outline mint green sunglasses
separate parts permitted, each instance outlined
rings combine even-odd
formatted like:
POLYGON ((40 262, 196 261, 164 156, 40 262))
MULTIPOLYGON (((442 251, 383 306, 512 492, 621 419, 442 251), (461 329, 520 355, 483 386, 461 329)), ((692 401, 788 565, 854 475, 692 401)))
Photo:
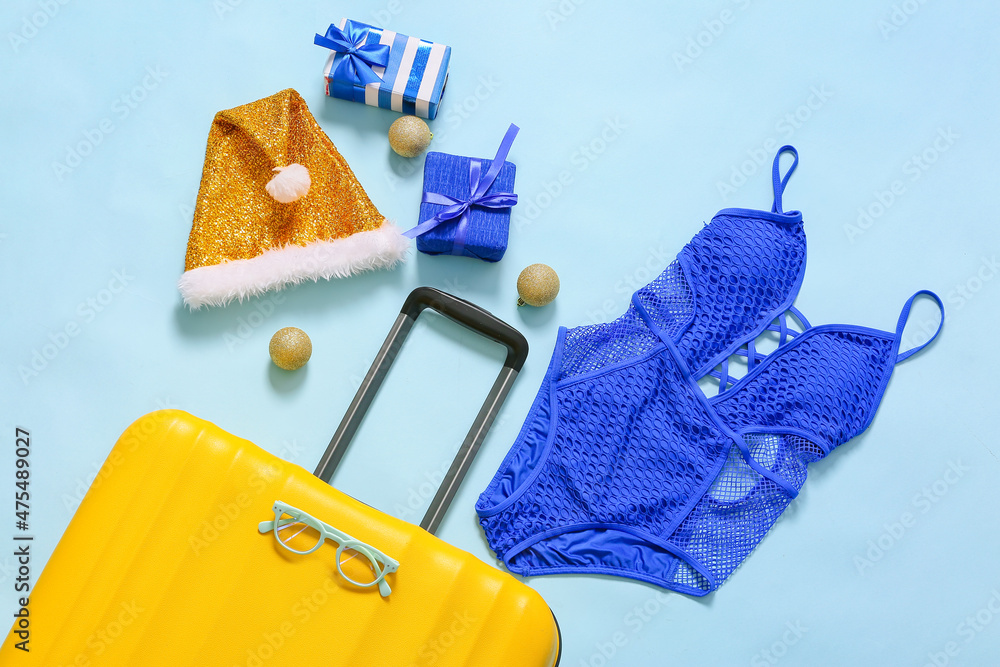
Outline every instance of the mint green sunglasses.
POLYGON ((399 568, 399 563, 373 547, 354 538, 313 517, 305 512, 277 500, 273 506, 274 520, 260 522, 258 529, 260 533, 274 532, 276 540, 286 549, 296 554, 305 555, 315 551, 329 538, 338 544, 336 555, 338 571, 343 578, 358 587, 369 587, 377 585, 382 596, 387 597, 391 592, 390 586, 385 580, 386 575, 394 572, 399 568), (343 570, 343 565, 360 555, 366 562, 367 569, 357 566, 352 568, 357 574, 349 575, 343 570), (353 552, 344 559, 345 551, 353 552))

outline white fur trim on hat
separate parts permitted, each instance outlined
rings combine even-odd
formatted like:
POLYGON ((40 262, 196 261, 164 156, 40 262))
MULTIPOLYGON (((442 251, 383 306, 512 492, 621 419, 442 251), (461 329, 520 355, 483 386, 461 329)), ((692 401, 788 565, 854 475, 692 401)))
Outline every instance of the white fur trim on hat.
POLYGON ((194 310, 204 305, 223 305, 304 281, 345 277, 364 271, 392 267, 404 258, 410 247, 410 242, 395 225, 385 221, 380 228, 329 241, 318 240, 303 246, 292 244, 269 250, 254 258, 225 261, 219 264, 201 267, 185 271, 177 284, 185 303, 194 310))

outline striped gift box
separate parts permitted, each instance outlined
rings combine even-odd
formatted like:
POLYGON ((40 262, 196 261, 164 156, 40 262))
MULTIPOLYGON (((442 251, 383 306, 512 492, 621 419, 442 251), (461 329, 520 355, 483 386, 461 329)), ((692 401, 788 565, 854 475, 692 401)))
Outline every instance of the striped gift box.
MULTIPOLYGON (((353 101, 434 120, 437 114, 439 102, 447 81, 451 47, 354 21, 354 25, 369 29, 365 44, 384 44, 390 47, 389 63, 385 68, 376 66, 371 69, 383 80, 364 86, 357 84, 353 101)), ((332 73, 346 54, 331 51, 324 69, 327 95, 334 96, 331 80, 332 73)), ((347 21, 345 17, 338 25, 344 31, 347 21)))

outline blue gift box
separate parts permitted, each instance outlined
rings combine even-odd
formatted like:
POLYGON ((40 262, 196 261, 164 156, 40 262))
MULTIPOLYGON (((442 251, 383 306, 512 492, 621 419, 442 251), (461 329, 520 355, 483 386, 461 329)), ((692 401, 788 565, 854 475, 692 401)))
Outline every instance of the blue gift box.
MULTIPOLYGON (((448 220, 417 236, 416 243, 419 251, 429 254, 457 254, 494 262, 502 259, 507 247, 511 211, 509 205, 500 207, 468 206, 467 219, 455 218, 448 220), (460 233, 464 238, 458 239, 460 233)), ((495 160, 478 159, 435 152, 426 154, 423 187, 425 200, 435 194, 463 202, 468 200, 474 187, 472 179, 473 170, 486 174, 495 160)), ((502 193, 513 193, 516 165, 508 161, 503 161, 494 181, 485 192, 485 198, 502 193)), ((423 201, 420 206, 419 223, 426 223, 450 207, 446 204, 423 201)), ((511 195, 512 201, 516 202, 516 197, 511 195)))
POLYGON ((324 69, 327 95, 431 119, 436 117, 440 100, 447 82, 451 47, 343 18, 338 25, 331 25, 325 36, 317 34, 313 43, 332 49, 324 69))

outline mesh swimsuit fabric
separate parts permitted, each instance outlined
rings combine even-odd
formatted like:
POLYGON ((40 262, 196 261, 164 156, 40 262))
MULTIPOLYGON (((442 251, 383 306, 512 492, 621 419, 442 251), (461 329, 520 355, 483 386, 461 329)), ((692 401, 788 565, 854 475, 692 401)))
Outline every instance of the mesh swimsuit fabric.
POLYGON ((805 482, 807 465, 864 430, 873 417, 895 363, 917 350, 896 357, 899 337, 914 296, 905 306, 896 334, 860 327, 824 326, 786 337, 784 316, 800 286, 806 253, 800 215, 780 213, 781 188, 775 159, 775 213, 732 209, 720 212, 655 280, 634 294, 628 310, 614 322, 560 330, 549 368, 520 434, 476 508, 489 543, 510 570, 523 574, 574 572, 613 574, 651 582, 683 593, 703 595, 717 588, 750 553, 805 482), (756 360, 747 375, 728 388, 723 369, 721 394, 707 400, 695 381, 745 345, 756 360), (755 354, 752 340, 768 326, 781 331, 781 346, 769 355, 755 354))
MULTIPOLYGON (((688 365, 707 369, 766 326, 793 301, 804 272, 806 249, 801 214, 780 212, 780 200, 784 182, 778 179, 778 160, 784 148, 774 160, 775 206, 771 213, 742 209, 723 210, 687 244, 661 275, 636 293, 626 312, 614 322, 561 330, 551 365, 523 429, 495 480, 476 506, 482 512, 495 512, 523 483, 543 484, 554 497, 546 502, 520 504, 496 519, 502 523, 508 516, 549 505, 564 512, 563 521, 582 521, 586 513, 572 512, 560 505, 570 493, 542 475, 529 480, 551 440, 559 453, 577 441, 595 443, 597 459, 577 478, 583 487, 592 483, 592 473, 606 475, 609 463, 621 474, 635 466, 649 473, 650 479, 625 485, 626 493, 588 500, 591 510, 606 502, 615 510, 598 514, 604 521, 644 513, 646 530, 655 524, 660 533, 680 519, 679 511, 695 501, 729 446, 721 432, 715 435, 717 442, 686 451, 660 471, 650 436, 655 432, 678 430, 672 446, 659 442, 660 453, 668 459, 683 449, 685 430, 693 419, 696 435, 717 429, 696 396, 679 391, 688 365), (643 500, 624 502, 623 498, 640 487, 656 490, 666 484, 673 484, 672 497, 661 507, 647 507, 643 500), (570 382, 620 385, 576 390, 578 399, 570 401, 549 388, 570 382), (583 424, 588 420, 606 430, 598 437, 592 427, 562 434, 568 423, 583 424), (679 365, 663 350, 666 339, 676 342, 684 363, 679 365), (637 428, 644 439, 624 445, 623 429, 637 428), (553 400, 562 414, 558 429, 551 430, 553 400), (611 425, 606 410, 617 410, 616 423, 611 425), (669 385, 675 391, 666 396, 656 388, 669 385), (678 418, 681 403, 692 411, 678 418), (636 444, 649 451, 643 455, 633 449, 636 444)), ((538 526, 514 529, 512 524, 495 525, 485 518, 482 523, 499 556, 538 526)))
POLYGON ((636 293, 625 314, 610 323, 578 327, 568 330, 561 346, 562 366, 558 375, 559 380, 630 360, 653 349, 664 337, 677 343, 686 364, 700 377, 749 338, 753 338, 793 303, 805 271, 806 241, 801 212, 781 210, 782 192, 799 159, 794 147, 784 146, 778 151, 773 164, 774 205, 771 212, 743 209, 723 209, 687 244, 663 273, 636 293), (781 178, 779 160, 783 153, 792 153, 794 161, 786 174, 781 178))
MULTIPOLYGON (((797 494, 806 479, 806 466, 863 431, 874 415, 895 362, 895 337, 891 334, 856 328, 835 328, 817 327, 807 332, 731 390, 709 400, 718 415, 741 438, 753 459, 797 494)), ((719 586, 753 550, 794 497, 772 479, 752 469, 735 445, 730 451, 726 463, 710 489, 669 539, 712 575, 713 583, 686 564, 675 571, 672 583, 708 592, 719 586)))
MULTIPOLYGON (((553 389, 551 398, 560 417, 548 435, 546 463, 533 468, 536 474, 529 486, 501 511, 483 519, 488 538, 496 553, 517 552, 520 543, 535 540, 540 557, 549 565, 558 565, 558 552, 547 553, 551 545, 573 539, 568 527, 603 531, 613 527, 611 534, 587 537, 585 551, 599 550, 606 558, 587 560, 589 564, 608 570, 628 571, 634 558, 648 558, 660 577, 673 566, 673 558, 646 550, 641 544, 654 536, 666 537, 711 481, 712 469, 729 447, 729 438, 715 423, 703 404, 686 388, 682 371, 663 348, 629 365, 628 372, 612 372, 576 378, 553 389), (537 538, 553 531, 563 534, 553 536, 550 544, 539 543, 537 538)), ((532 570, 532 557, 525 551, 517 563, 507 562, 512 571, 532 570)), ((548 414, 548 401, 540 413, 548 414)), ((543 431, 532 434, 541 439, 543 431)))
POLYGON ((550 395, 539 403, 538 419, 531 422, 526 441, 535 444, 536 458, 520 469, 523 479, 506 478, 509 491, 486 490, 479 505, 481 521, 491 547, 512 571, 524 574, 579 572, 613 574, 647 581, 684 593, 703 595, 717 588, 753 550, 806 481, 806 467, 865 429, 874 415, 896 361, 898 334, 839 325, 811 328, 775 352, 724 394, 707 400, 682 365, 678 348, 670 342, 628 364, 543 386, 550 395))
POLYGON ((613 322, 573 328, 567 332, 559 380, 619 363, 649 351, 665 337, 676 342, 686 364, 701 376, 730 353, 735 344, 757 334, 790 305, 801 283, 806 257, 805 235, 800 215, 781 221, 751 217, 749 211, 738 215, 719 214, 692 239, 660 276, 636 293, 635 300, 649 320, 645 322, 635 304, 630 304, 625 314, 613 322))

